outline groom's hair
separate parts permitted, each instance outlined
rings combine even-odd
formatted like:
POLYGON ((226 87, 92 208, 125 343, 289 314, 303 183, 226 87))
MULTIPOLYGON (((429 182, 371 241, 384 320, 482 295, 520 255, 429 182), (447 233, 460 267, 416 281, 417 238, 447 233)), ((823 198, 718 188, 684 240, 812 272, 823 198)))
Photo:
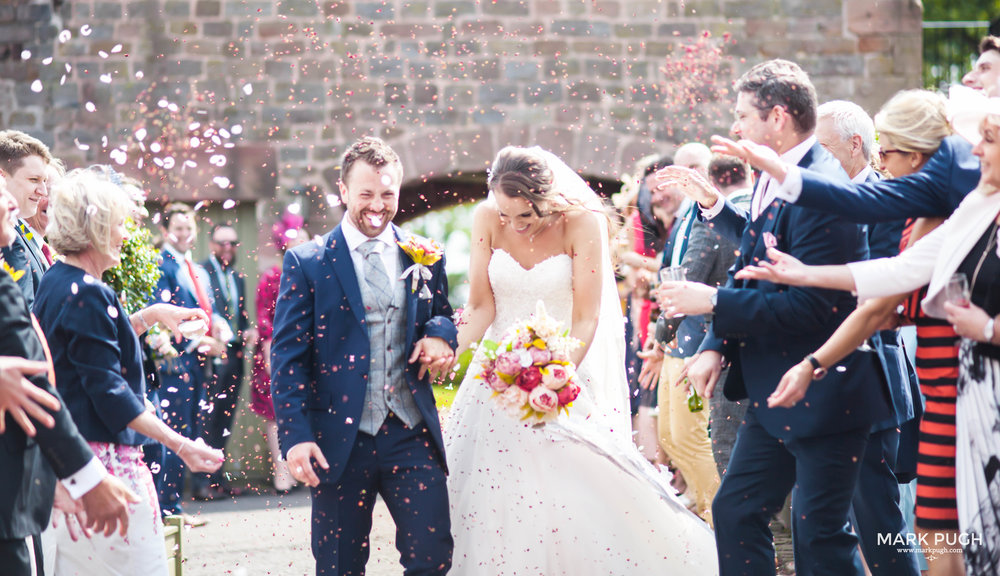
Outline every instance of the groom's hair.
POLYGON ((348 148, 343 157, 341 165, 341 181, 346 184, 349 174, 355 163, 360 160, 376 168, 393 165, 402 178, 402 166, 399 157, 389 145, 379 138, 370 136, 366 136, 357 141, 348 148))

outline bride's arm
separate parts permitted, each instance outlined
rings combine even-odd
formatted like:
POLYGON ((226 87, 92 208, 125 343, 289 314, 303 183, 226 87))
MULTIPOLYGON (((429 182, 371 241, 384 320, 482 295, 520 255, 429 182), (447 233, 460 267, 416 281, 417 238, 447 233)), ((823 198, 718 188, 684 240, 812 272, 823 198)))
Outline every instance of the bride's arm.
POLYGON ((604 264, 602 240, 603 236, 597 219, 603 216, 583 211, 572 211, 567 213, 566 233, 573 262, 573 310, 571 336, 582 341, 584 345, 572 354, 571 359, 578 365, 582 361, 594 338, 598 323, 604 274, 610 272, 604 270, 604 264))
POLYGON ((498 217, 495 209, 488 201, 480 204, 475 210, 471 235, 472 243, 469 271, 470 290, 468 303, 463 311, 458 328, 458 347, 456 354, 456 359, 474 343, 479 342, 495 318, 495 303, 488 276, 488 265, 491 257, 492 231, 498 217))

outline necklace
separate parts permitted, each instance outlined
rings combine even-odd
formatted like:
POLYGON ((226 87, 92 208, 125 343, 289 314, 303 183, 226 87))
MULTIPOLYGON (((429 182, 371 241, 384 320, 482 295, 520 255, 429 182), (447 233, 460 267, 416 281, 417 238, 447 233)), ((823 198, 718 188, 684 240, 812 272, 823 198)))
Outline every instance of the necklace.
POLYGON ((970 283, 970 292, 977 282, 981 269, 986 259, 997 240, 999 222, 997 218, 994 218, 994 221, 988 231, 988 238, 986 246, 982 254, 979 259, 970 283))

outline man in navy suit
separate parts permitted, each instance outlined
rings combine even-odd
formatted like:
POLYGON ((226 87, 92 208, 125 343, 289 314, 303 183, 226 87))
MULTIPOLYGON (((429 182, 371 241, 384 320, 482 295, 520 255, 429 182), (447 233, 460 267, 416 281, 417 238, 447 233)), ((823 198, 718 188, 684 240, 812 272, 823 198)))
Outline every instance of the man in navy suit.
POLYGON ((0 175, 6 180, 7 188, 15 200, 18 208, 18 217, 14 242, 10 245, 0 248, 0 254, 12 269, 25 272, 17 282, 30 309, 34 301, 35 292, 42 275, 49 268, 49 263, 32 237, 35 233, 25 220, 36 215, 40 200, 47 196, 46 179, 46 169, 52 158, 47 146, 36 138, 17 130, 0 131, 0 175))
MULTIPOLYGON (((816 393, 791 409, 769 407, 768 400, 785 371, 827 339, 855 307, 855 299, 847 292, 789 287, 764 282, 738 281, 731 276, 741 269, 766 257, 766 249, 773 245, 815 264, 844 263, 867 258, 867 247, 860 227, 839 218, 790 205, 774 197, 774 187, 766 176, 757 183, 748 219, 724 201, 702 206, 702 215, 712 223, 724 213, 744 222, 739 255, 724 289, 687 282, 660 289, 669 314, 714 314, 713 326, 688 370, 690 381, 706 397, 711 397, 725 360, 732 364, 723 389, 729 399, 749 398, 750 406, 738 434, 728 470, 713 505, 721 575, 775 573, 774 550, 768 523, 791 491, 797 573, 806 574, 863 574, 857 538, 850 530, 848 515, 872 423, 889 417, 887 395, 874 354, 855 352, 845 359, 822 384, 809 388, 816 393)), ((848 180, 838 162, 815 141, 816 95, 808 76, 793 62, 773 60, 755 66, 738 81, 733 133, 776 150, 787 162, 808 167, 837 179, 848 180)))
POLYGON ((427 373, 437 376, 448 367, 458 342, 447 298, 447 281, 443 258, 430 267, 430 279, 399 276, 415 263, 398 244, 410 237, 391 222, 397 210, 403 171, 397 153, 379 139, 366 136, 352 145, 344 155, 339 186, 348 213, 334 231, 286 252, 276 308, 272 346, 272 391, 280 438, 292 475, 312 488, 312 548, 318 575, 363 574, 368 557, 373 505, 380 494, 397 526, 397 547, 406 576, 443 575, 450 569, 452 550, 444 452, 436 406, 427 373))
MULTIPOLYGON (((207 272, 194 262, 191 253, 197 234, 197 224, 193 208, 181 203, 172 203, 165 208, 161 222, 164 239, 160 265, 161 275, 156 288, 156 295, 160 300, 185 308, 201 308, 212 320, 208 334, 192 340, 185 340, 176 346, 180 354, 159 364, 160 384, 158 390, 165 422, 181 435, 193 439, 201 435, 201 408, 206 386, 206 356, 218 357, 225 353, 226 344, 215 337, 220 331, 219 324, 226 322, 214 314, 207 272)), ((181 498, 184 492, 184 462, 173 451, 164 447, 159 472, 155 474, 161 510, 165 516, 182 514, 181 498)), ((196 526, 203 524, 203 520, 185 517, 186 523, 196 526)))
MULTIPOLYGON (((917 428, 922 410, 918 383, 904 355, 897 330, 883 330, 872 336, 872 343, 879 356, 892 401, 893 412, 890 417, 873 425, 868 447, 865 452, 860 479, 852 503, 852 523, 860 540, 865 559, 872 574, 910 575, 917 576, 920 571, 912 545, 889 546, 878 542, 879 534, 896 535, 909 533, 900 504, 900 484, 908 484, 916 475, 917 428)), ((847 101, 829 101, 820 106, 815 134, 818 142, 838 160, 854 183, 876 182, 882 179, 871 167, 872 152, 875 146, 875 126, 868 114, 858 105, 847 101)), ((867 225, 870 258, 897 256, 906 220, 902 219, 867 225)))
MULTIPOLYGON (((230 223, 216 224, 210 232, 210 255, 200 266, 207 274, 217 322, 225 322, 227 329, 216 331, 221 336, 228 336, 225 354, 212 361, 212 373, 206 385, 206 400, 212 408, 202 411, 201 434, 207 444, 223 449, 227 441, 228 431, 232 428, 239 393, 244 376, 244 351, 256 345, 257 330, 250 328, 245 295, 245 277, 236 269, 237 249, 240 244, 236 230, 230 223)), ((242 491, 226 483, 221 469, 212 475, 199 477, 193 481, 194 487, 193 493, 196 499, 211 500, 219 497, 240 495, 242 491)))

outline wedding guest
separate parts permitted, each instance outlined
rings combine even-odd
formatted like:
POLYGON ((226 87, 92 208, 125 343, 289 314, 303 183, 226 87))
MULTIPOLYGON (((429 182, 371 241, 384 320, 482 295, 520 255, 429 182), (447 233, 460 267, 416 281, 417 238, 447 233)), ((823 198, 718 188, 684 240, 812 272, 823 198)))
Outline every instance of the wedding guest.
MULTIPOLYGON (((965 574, 1000 574, 1000 546, 996 538, 1000 528, 995 511, 1000 505, 1000 478, 995 474, 1000 467, 1000 442, 998 438, 1000 402, 994 383, 1000 378, 1000 341, 994 328, 1000 309, 1000 251, 997 247, 1000 212, 1000 99, 982 97, 953 108, 955 129, 975 144, 973 152, 982 159, 982 180, 943 224, 896 257, 838 266, 806 266, 793 257, 773 249, 767 254, 770 261, 746 271, 747 278, 794 285, 809 285, 856 291, 862 300, 899 294, 929 285, 921 306, 928 315, 946 320, 962 338, 956 404, 957 431, 956 480, 958 494, 960 542, 965 550, 965 574)), ((786 374, 770 402, 776 406, 790 406, 812 387, 813 374, 797 366, 786 374)), ((828 343, 812 355, 821 370, 833 365, 848 339, 828 343)))
MULTIPOLYGON (((274 314, 281 278, 281 264, 277 264, 263 274, 258 285, 256 299, 257 322, 259 337, 254 357, 251 387, 251 410, 265 419, 265 435, 273 464, 273 486, 278 493, 286 493, 296 485, 296 481, 289 471, 288 466, 281 454, 277 433, 277 426, 271 392, 271 375, 270 352, 273 332, 274 314)), ((310 237, 304 227, 304 221, 301 216, 288 212, 272 226, 272 240, 283 260, 286 251, 308 241, 310 237)))
MULTIPOLYGON (((240 244, 236 230, 230 223, 214 225, 210 233, 210 256, 200 265, 208 274, 216 318, 225 321, 230 337, 226 342, 226 353, 212 361, 212 374, 207 383, 206 398, 208 409, 202 411, 201 436, 209 445, 224 448, 233 425, 237 402, 244 375, 244 350, 256 346, 257 330, 250 327, 246 308, 244 275, 236 270, 237 250, 240 244)), ((225 496, 240 496, 243 490, 228 484, 220 470, 210 477, 196 476, 193 481, 193 494, 196 499, 211 500, 225 496)))
POLYGON ((973 69, 963 76, 962 81, 963 85, 982 91, 988 96, 995 97, 1000 95, 1000 37, 989 35, 981 39, 979 46, 979 55, 973 69))
MULTIPOLYGON (((649 461, 664 461, 665 457, 659 447, 657 440, 656 387, 640 387, 641 361, 648 355, 653 344, 650 327, 655 320, 655 309, 649 293, 650 285, 655 282, 659 261, 656 254, 661 251, 670 234, 683 197, 679 192, 667 190, 650 194, 648 209, 655 227, 649 228, 643 226, 642 209, 632 219, 633 242, 630 250, 621 255, 621 262, 630 267, 626 277, 629 284, 629 296, 627 302, 627 327, 631 328, 626 357, 631 369, 627 374, 631 394, 638 394, 638 403, 633 415, 634 440, 649 461)), ((668 157, 654 157, 643 169, 639 197, 648 191, 652 176, 660 168, 667 165, 668 157)), ((678 475, 674 478, 678 486, 684 488, 683 479, 678 475)))
POLYGON ((47 146, 36 138, 17 130, 0 131, 0 173, 6 180, 7 188, 17 203, 19 220, 16 228, 17 236, 12 245, 3 247, 0 251, 8 265, 17 270, 26 272, 17 281, 30 309, 42 275, 49 268, 49 262, 32 240, 33 236, 25 219, 34 217, 40 201, 48 195, 45 184, 47 166, 53 158, 47 146))
MULTIPOLYGON (((950 215, 952 204, 970 191, 973 179, 979 180, 978 159, 964 156, 970 146, 964 138, 953 134, 947 118, 945 101, 939 95, 926 91, 903 91, 887 103, 874 120, 883 140, 879 156, 882 168, 893 178, 844 185, 805 170, 780 164, 770 152, 743 141, 738 145, 720 140, 720 145, 745 157, 782 183, 776 195, 787 198, 799 194, 799 200, 818 201, 824 211, 840 212, 843 217, 874 223, 925 214, 950 215), (857 207, 857 211, 842 213, 844 205, 857 207)), ((905 317, 917 325, 916 372, 927 404, 919 425, 917 476, 916 527, 924 540, 942 542, 957 539, 958 515, 955 491, 955 399, 958 374, 958 337, 947 323, 923 314, 917 304, 923 295, 887 297, 863 304, 836 333, 858 338, 856 346, 895 316, 901 303, 906 305, 905 317)), ((931 576, 961 573, 961 557, 948 551, 927 557, 931 576)), ((941 218, 913 220, 904 233, 903 247, 922 236, 941 222, 941 218)), ((975 91, 959 87, 953 90, 953 97, 982 98, 975 91)), ((799 362, 803 371, 809 362, 799 362)), ((956 104, 958 110, 969 104, 956 104)))
MULTIPOLYGON (((852 524, 860 539, 865 561, 873 574, 918 575, 917 555, 910 545, 887 546, 879 542, 879 534, 911 534, 902 505, 904 501, 902 485, 907 485, 916 475, 917 436, 915 432, 922 412, 919 388, 915 377, 910 379, 911 374, 897 330, 883 330, 871 335, 871 342, 878 354, 892 402, 893 414, 886 420, 873 425, 851 511, 852 524), (905 437, 900 430, 907 430, 905 437)), ((880 180, 881 176, 871 168, 872 152, 875 147, 876 124, 859 105, 845 101, 829 101, 819 107, 816 134, 818 142, 836 157, 853 182, 860 183, 880 180)), ((941 99, 917 93, 912 102, 906 98, 911 94, 905 92, 885 105, 879 114, 879 132, 884 142, 903 141, 902 130, 919 131, 919 105, 924 104, 931 113, 938 108, 935 103, 941 99)), ((867 225, 869 255, 870 259, 898 255, 906 219, 867 225)))
MULTIPOLYGON (((207 358, 223 356, 227 345, 216 337, 223 330, 225 322, 213 317, 213 306, 210 294, 207 272, 193 261, 191 250, 197 237, 197 224, 193 210, 185 204, 175 203, 164 208, 161 223, 164 240, 160 267, 161 275, 156 288, 156 295, 162 301, 186 308, 200 308, 209 318, 208 333, 192 339, 186 339, 176 345, 179 355, 161 362, 158 366, 161 382, 158 390, 165 422, 176 432, 189 439, 199 438, 199 412, 205 397, 207 358)), ((163 515, 180 515, 184 512, 180 502, 184 489, 184 461, 171 447, 164 445, 163 464, 156 478, 160 507, 163 515)), ((204 519, 186 516, 184 521, 196 526, 204 524, 204 519)))
MULTIPOLYGON (((836 384, 814 388, 814 395, 790 411, 777 411, 766 406, 766 399, 790 363, 830 335, 856 305, 850 293, 794 288, 788 291, 773 283, 746 283, 731 277, 724 289, 691 282, 666 282, 661 290, 668 314, 714 314, 712 328, 686 374, 702 396, 711 398, 725 361, 733 363, 723 387, 729 399, 749 398, 751 403, 739 432, 730 465, 713 505, 721 574, 774 573, 774 550, 767 524, 791 491, 796 571, 819 574, 854 574, 863 571, 856 537, 847 529, 850 506, 871 424, 888 416, 888 407, 876 368, 876 360, 866 353, 853 354, 842 370, 830 375, 836 384)), ((753 67, 737 81, 734 134, 768 148, 791 163, 814 169, 834 179, 848 180, 838 162, 815 141, 816 92, 807 75, 796 63, 773 59, 753 67)), ((867 247, 858 226, 845 220, 784 203, 774 197, 774 185, 763 177, 755 189, 748 218, 726 201, 702 206, 702 215, 713 223, 720 219, 745 222, 739 253, 732 274, 759 260, 768 246, 782 246, 808 261, 818 263, 842 263, 867 257, 867 247)), ((668 167, 660 172, 670 180, 671 172, 704 181, 695 171, 668 167)))
MULTIPOLYGON (((52 368, 44 336, 29 312, 20 289, 10 274, 0 270, 0 438, 5 449, 0 451, 0 518, 0 564, 4 573, 13 576, 41 576, 45 570, 40 536, 49 519, 57 483, 84 512, 83 524, 96 532, 108 535, 116 531, 127 532, 129 521, 127 504, 138 499, 126 486, 108 473, 79 432, 54 385, 52 368)), ((16 204, 0 176, 0 246, 9 246, 16 237, 16 204)))
MULTIPOLYGON (((642 371, 646 376, 645 388, 657 388, 657 431, 658 443, 682 476, 687 489, 685 495, 695 511, 711 525, 711 503, 719 484, 708 432, 709 411, 702 409, 692 410, 688 398, 688 386, 673 386, 684 368, 686 359, 694 355, 705 334, 704 319, 700 316, 687 317, 671 330, 666 327, 672 321, 661 314, 656 326, 662 329, 653 337, 657 342, 646 356, 642 371), (660 372, 653 378, 653 372, 660 372)), ((673 266, 685 268, 689 280, 718 285, 724 283, 734 255, 735 244, 720 245, 721 238, 697 219, 694 204, 689 202, 676 222, 663 251, 661 269, 673 266)), ((675 158, 677 165, 688 167, 707 176, 711 155, 707 146, 699 143, 687 143, 679 148, 675 158)))
POLYGON ((120 262, 121 246, 126 238, 125 223, 136 205, 120 187, 91 171, 73 171, 51 193, 49 239, 64 260, 53 265, 40 282, 35 308, 40 324, 48 337, 56 376, 67 409, 103 465, 140 497, 132 509, 128 532, 97 539, 73 541, 66 522, 60 525, 55 571, 59 573, 102 574, 166 573, 165 549, 152 477, 142 458, 141 446, 148 437, 172 448, 194 471, 214 471, 222 464, 222 452, 184 438, 154 416, 145 404, 145 384, 137 335, 159 321, 175 326, 183 319, 206 317, 203 312, 158 304, 128 316, 112 289, 99 280, 104 272, 120 262))
MULTIPOLYGON (((40 199, 35 215, 26 219, 35 247, 41 252, 46 262, 50 266, 54 263, 56 254, 44 240, 44 236, 48 223, 48 194, 40 199)), ((61 160, 54 157, 46 167, 46 190, 52 189, 62 178, 65 174, 65 168, 61 160)))
MULTIPOLYGON (((709 407, 709 425, 711 432, 712 450, 720 480, 725 476, 738 429, 744 418, 748 402, 744 400, 731 401, 720 393, 707 400, 709 407)), ((739 209, 749 210, 752 189, 752 173, 748 165, 740 159, 730 156, 715 154, 709 164, 708 173, 710 181, 729 202, 739 209)), ((721 262, 728 262, 730 266, 735 261, 737 246, 728 239, 717 235, 718 249, 713 249, 716 258, 721 262)), ((710 323, 710 319, 705 321, 706 325, 710 323)))

